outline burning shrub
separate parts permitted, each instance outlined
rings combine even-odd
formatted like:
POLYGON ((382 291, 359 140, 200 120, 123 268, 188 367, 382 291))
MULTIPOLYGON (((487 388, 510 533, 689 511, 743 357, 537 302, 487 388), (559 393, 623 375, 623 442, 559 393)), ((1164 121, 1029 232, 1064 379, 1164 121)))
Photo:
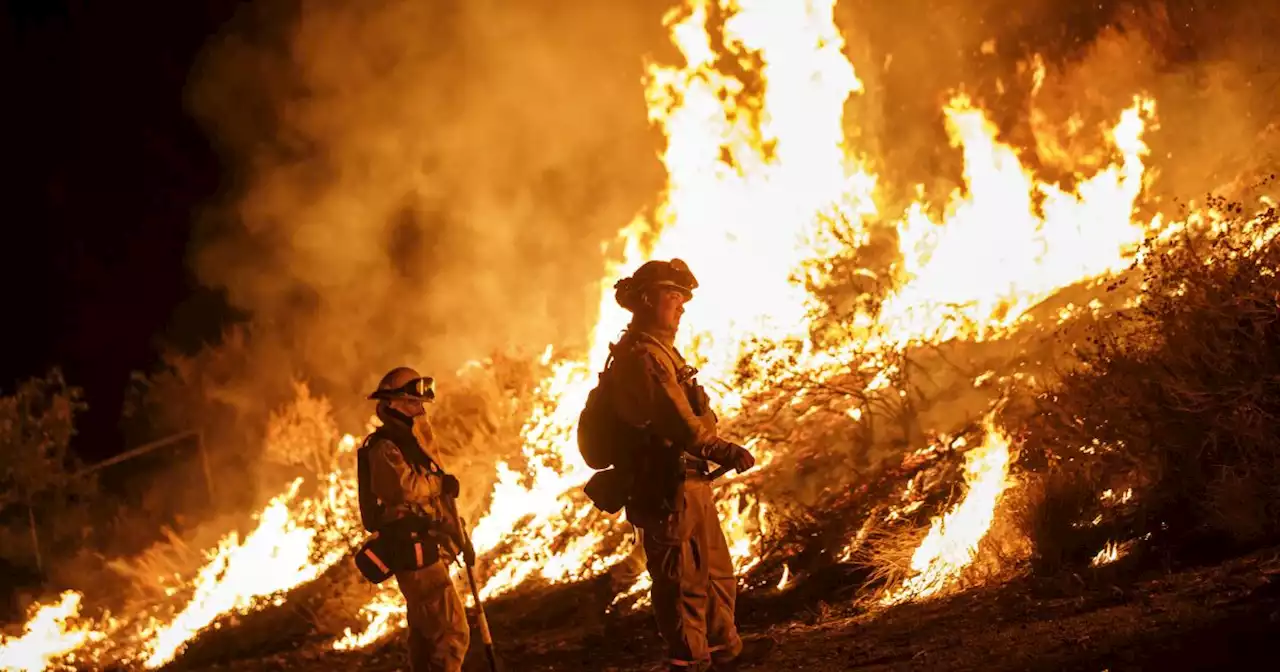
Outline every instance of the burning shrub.
POLYGON ((1012 523, 1034 542, 1031 560, 1031 572, 1040 575, 1052 575, 1065 568, 1086 566, 1096 552, 1104 546, 1112 536, 1118 532, 1116 522, 1102 520, 1098 494, 1104 490, 1094 474, 1054 467, 1043 473, 1028 474, 1022 490, 1020 505, 1013 508, 1012 523))
POLYGON ((1079 564, 1088 545, 1096 552, 1107 535, 1115 544, 1151 534, 1152 544, 1168 553, 1241 549, 1280 537, 1280 318, 1280 281, 1275 270, 1280 264, 1280 220, 1274 207, 1247 218, 1239 206, 1210 202, 1210 212, 1224 213, 1214 225, 1167 243, 1149 242, 1144 256, 1137 306, 1121 313, 1100 328, 1078 352, 1079 363, 1040 396, 1028 428, 1030 464, 1040 471, 1042 494, 1028 522, 1041 562, 1079 564))
POLYGON ((493 466, 498 461, 517 461, 521 459, 521 426, 531 414, 535 396, 532 392, 546 371, 544 366, 534 357, 496 355, 471 364, 439 383, 439 397, 431 416, 436 449, 450 472, 456 475, 462 484, 459 506, 460 513, 473 524, 488 506, 495 478, 493 466))
POLYGON ((265 444, 265 455, 268 459, 304 469, 309 477, 313 479, 327 474, 333 467, 338 454, 338 445, 341 435, 333 418, 331 403, 327 399, 312 397, 308 386, 304 383, 295 381, 294 386, 296 393, 295 399, 278 411, 272 412, 268 426, 265 444))

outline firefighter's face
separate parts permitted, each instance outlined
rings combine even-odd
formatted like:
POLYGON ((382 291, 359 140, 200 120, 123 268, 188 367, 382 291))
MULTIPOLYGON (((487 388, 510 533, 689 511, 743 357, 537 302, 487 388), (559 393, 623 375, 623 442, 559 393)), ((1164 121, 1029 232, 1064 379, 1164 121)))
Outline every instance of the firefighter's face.
POLYGON ((426 414, 426 402, 422 400, 410 398, 397 398, 388 401, 389 407, 408 417, 413 418, 426 414))
POLYGON ((685 294, 677 290, 669 288, 661 288, 651 293, 650 300, 654 314, 655 322, 658 327, 674 331, 678 330, 681 318, 684 312, 684 305, 687 300, 685 294))

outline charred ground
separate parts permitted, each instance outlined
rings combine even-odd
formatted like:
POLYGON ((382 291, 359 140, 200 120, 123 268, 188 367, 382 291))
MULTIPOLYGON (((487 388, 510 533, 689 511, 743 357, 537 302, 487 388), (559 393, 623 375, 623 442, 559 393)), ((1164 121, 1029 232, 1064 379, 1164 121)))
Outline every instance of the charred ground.
MULTIPOLYGON (((867 611, 854 604, 849 576, 834 571, 800 580, 788 591, 747 594, 738 608, 746 638, 776 641, 772 655, 751 669, 851 670, 968 669, 1018 670, 1247 669, 1267 658, 1280 624, 1280 548, 1271 548, 1214 566, 1127 578, 1110 571, 1039 580, 1029 578, 888 611, 867 611)), ((532 599, 499 601, 490 610, 505 669, 541 672, 580 670, 631 672, 653 670, 663 651, 648 613, 597 617, 612 597, 602 582, 556 589, 532 599), (527 609, 532 603, 544 605, 534 613, 527 609)), ((405 669, 403 645, 396 639, 358 655, 324 652, 304 639, 221 652, 176 668, 241 671, 358 669, 365 670, 405 669)), ((467 671, 486 670, 483 659, 472 654, 467 671)))

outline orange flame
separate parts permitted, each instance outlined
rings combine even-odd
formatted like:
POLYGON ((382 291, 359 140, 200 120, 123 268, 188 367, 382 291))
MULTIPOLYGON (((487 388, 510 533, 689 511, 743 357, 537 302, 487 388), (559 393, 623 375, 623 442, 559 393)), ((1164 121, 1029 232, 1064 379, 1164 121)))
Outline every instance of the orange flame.
MULTIPOLYGON (((629 317, 613 303, 612 285, 621 274, 652 258, 683 257, 701 278, 697 301, 690 302, 680 346, 701 370, 724 417, 730 418, 771 380, 734 381, 735 365, 750 340, 799 343, 802 373, 822 378, 846 372, 853 351, 889 351, 923 341, 997 338, 1018 327, 1031 307, 1065 287, 1105 276, 1126 267, 1142 237, 1155 230, 1166 236, 1181 226, 1212 226, 1222 218, 1198 213, 1185 223, 1137 222, 1132 214, 1145 180, 1143 132, 1154 117, 1154 100, 1137 96, 1109 134, 1114 163, 1076 179, 1074 191, 1043 182, 1022 165, 1015 150, 997 140, 997 129, 967 96, 955 96, 944 109, 950 139, 963 152, 965 188, 953 192, 939 212, 923 199, 909 207, 897 226, 901 261, 878 318, 855 319, 845 343, 819 350, 808 338, 814 300, 793 277, 811 261, 824 259, 839 248, 822 224, 836 216, 863 242, 862 219, 876 214, 876 178, 845 139, 844 102, 862 89, 833 18, 835 1, 716 0, 691 0, 664 18, 685 65, 648 64, 645 91, 649 116, 668 138, 662 154, 669 182, 652 222, 640 217, 622 231, 623 255, 600 282, 599 316, 585 359, 559 361, 538 389, 539 404, 522 429, 526 467, 519 472, 500 462, 489 509, 472 531, 474 543, 492 567, 480 592, 488 599, 531 581, 562 582, 593 576, 625 557, 628 548, 610 545, 612 519, 594 512, 579 490, 591 473, 575 450, 575 421, 612 341, 629 317), (737 55, 751 82, 716 68, 723 54, 737 55), (721 31, 707 26, 711 14, 725 17, 721 31), (647 248, 640 243, 647 233, 657 233, 647 248)), ((349 466, 335 469, 307 496, 298 481, 264 509, 248 536, 228 535, 191 582, 192 595, 183 607, 121 622, 105 617, 88 631, 56 619, 78 609, 79 597, 33 615, 24 638, 0 642, 0 659, 33 669, 72 653, 161 666, 223 614, 242 613, 280 603, 285 592, 314 579, 345 556, 360 533, 355 518, 355 483, 349 466)), ((987 440, 969 453, 969 494, 956 509, 937 520, 913 559, 914 576, 886 599, 888 604, 939 591, 953 580, 992 521, 995 505, 1008 482, 1008 440, 989 426, 987 440)), ((744 573, 759 562, 759 538, 768 531, 768 505, 737 478, 722 488, 720 508, 737 570, 744 573)), ((403 602, 390 583, 362 611, 368 626, 333 643, 343 650, 367 645, 404 622, 403 602)), ((871 360, 878 373, 867 391, 884 389, 893 373, 887 364, 871 360)), ((759 470, 768 471, 780 456, 758 450, 759 470)), ((1038 87, 1046 72, 1039 64, 1032 74, 1038 87)), ((1036 133, 1045 153, 1058 151, 1036 133)), ((644 577, 627 592, 634 595, 645 587, 644 577)), ((354 448, 354 438, 344 437, 343 452, 354 448)), ((1068 307, 1062 320, 1083 308, 1068 307)))
MULTIPOLYGON (((278 606, 284 602, 286 591, 313 580, 350 551, 353 528, 350 515, 351 482, 335 472, 329 478, 327 497, 305 499, 295 512, 288 506, 296 497, 303 479, 296 479, 287 492, 273 500, 258 517, 258 527, 242 541, 233 533, 224 539, 195 580, 195 593, 185 608, 167 624, 154 631, 146 648, 144 664, 147 668, 157 668, 172 660, 179 648, 222 615, 234 612, 245 613, 268 603, 278 606)), ((350 438, 343 442, 347 450, 354 446, 354 440, 350 438)))
POLYGON ((930 530, 911 559, 912 576, 896 589, 889 591, 881 600, 881 604, 889 605, 933 595, 944 589, 972 560, 994 519, 995 508, 1002 494, 1012 483, 1008 476, 1010 461, 1009 439, 993 426, 988 418, 986 439, 982 445, 966 453, 965 478, 969 489, 963 500, 943 516, 933 519, 930 530))
MULTIPOLYGON (((11 638, 0 636, 0 669, 24 672, 38 672, 47 668, 54 660, 62 659, 88 643, 101 641, 106 636, 91 625, 77 625, 75 621, 79 614, 82 594, 72 591, 63 592, 57 604, 39 606, 26 624, 23 636, 11 638)), ((65 662, 75 662, 73 658, 65 662)))

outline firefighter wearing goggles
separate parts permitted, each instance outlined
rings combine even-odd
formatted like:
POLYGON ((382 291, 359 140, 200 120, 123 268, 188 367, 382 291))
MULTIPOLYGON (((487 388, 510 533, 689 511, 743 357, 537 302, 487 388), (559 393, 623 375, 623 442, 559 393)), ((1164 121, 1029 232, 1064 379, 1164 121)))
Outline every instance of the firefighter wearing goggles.
MULTIPOLYGON (((373 497, 361 496, 361 512, 367 529, 378 530, 399 519, 415 515, 442 530, 460 530, 444 498, 456 498, 460 491, 457 479, 445 472, 432 448, 433 435, 426 417, 426 405, 435 399, 434 381, 407 367, 400 367, 386 373, 369 399, 377 401, 376 415, 383 424, 359 450, 367 452, 369 494, 373 497)), ((450 578, 447 566, 464 546, 449 534, 440 536, 440 559, 422 568, 394 574, 407 604, 409 663, 414 672, 460 672, 469 645, 470 631, 462 602, 450 578)))

